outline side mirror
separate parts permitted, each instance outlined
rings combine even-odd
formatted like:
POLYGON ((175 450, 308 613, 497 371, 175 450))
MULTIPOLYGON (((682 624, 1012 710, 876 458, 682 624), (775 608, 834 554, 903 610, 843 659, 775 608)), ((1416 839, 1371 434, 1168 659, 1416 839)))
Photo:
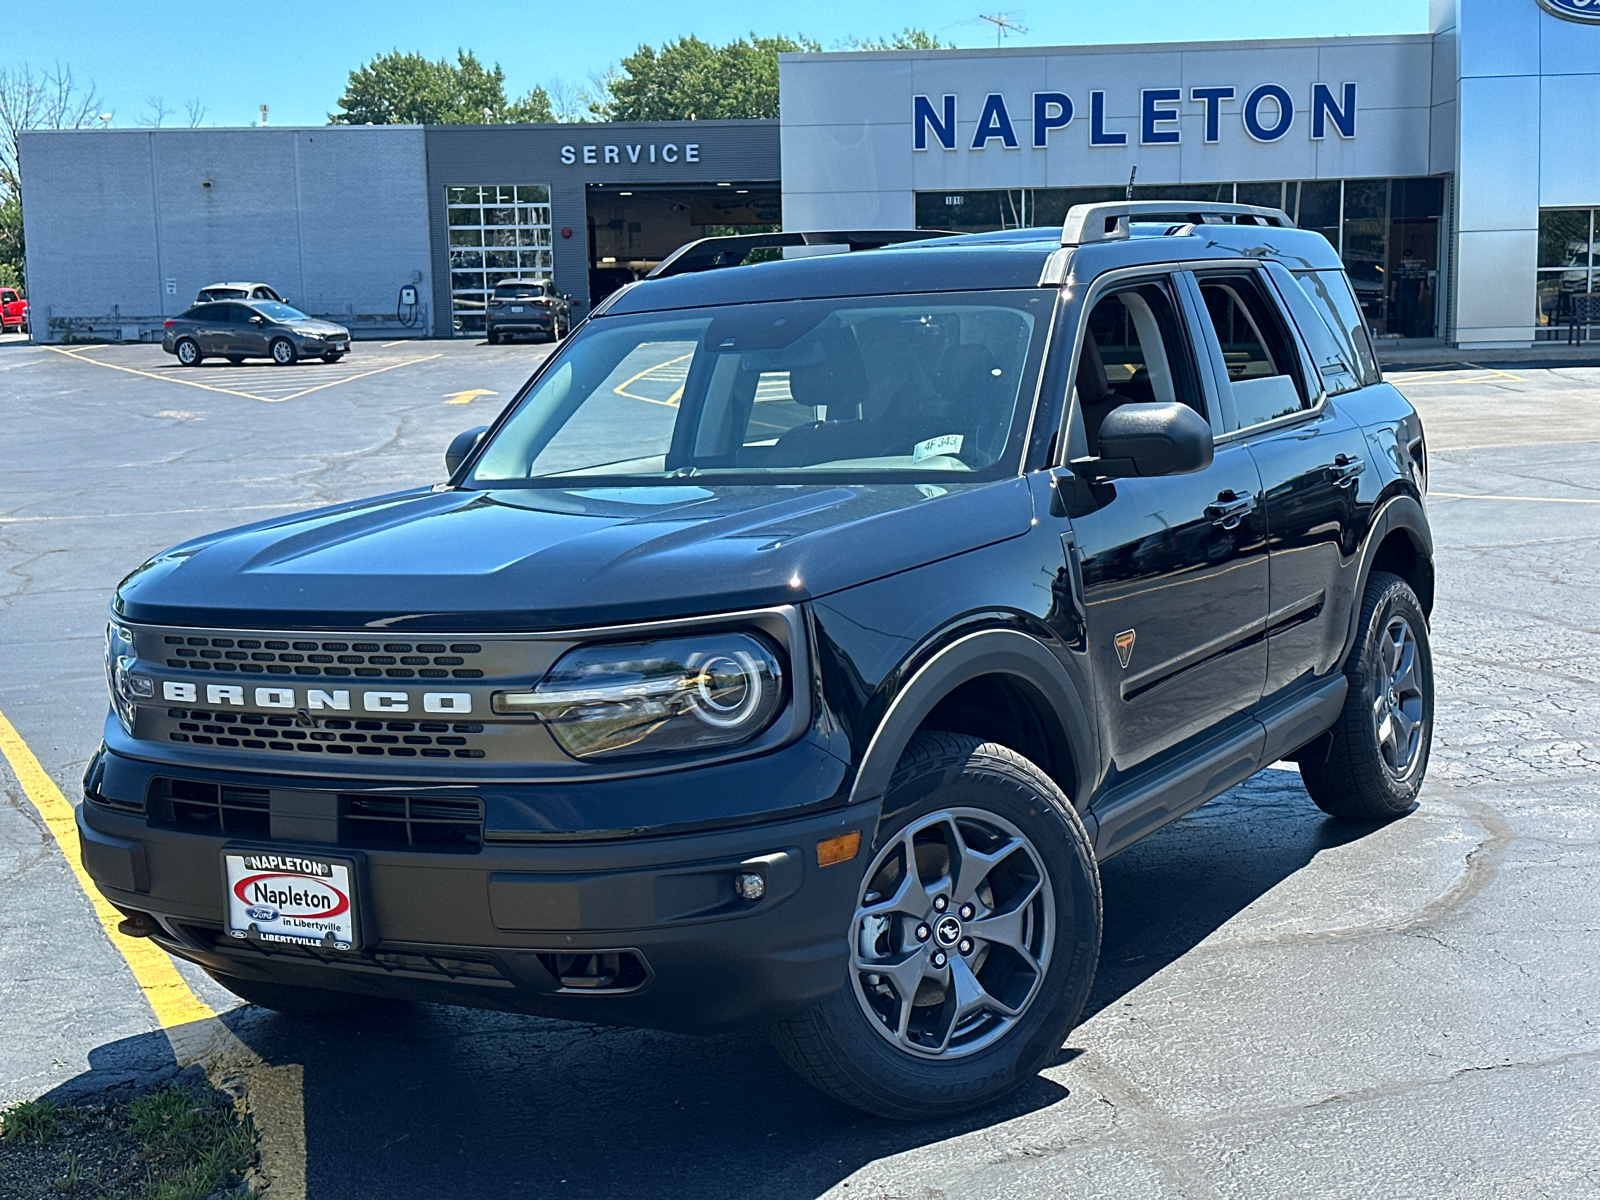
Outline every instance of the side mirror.
POLYGON ((260 315, 256 315, 249 318, 249 323, 256 325, 261 325, 265 323, 265 319, 260 315))
POLYGON ((488 426, 479 426, 462 432, 453 439, 445 453, 445 462, 448 475, 453 478, 461 465, 472 452, 482 437, 487 432, 488 426))
POLYGON ((1073 461, 1073 470, 1089 478, 1158 477, 1196 472, 1211 466, 1214 454, 1213 434, 1207 422, 1189 406, 1176 403, 1129 403, 1115 407, 1105 416, 1099 431, 1099 458, 1073 461))

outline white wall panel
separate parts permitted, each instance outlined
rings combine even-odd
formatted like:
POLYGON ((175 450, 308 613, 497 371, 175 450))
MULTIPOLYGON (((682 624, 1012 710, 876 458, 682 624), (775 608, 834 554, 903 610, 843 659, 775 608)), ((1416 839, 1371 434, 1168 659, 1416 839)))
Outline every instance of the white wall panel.
POLYGON ((1319 61, 1313 78, 1327 83, 1337 89, 1342 82, 1359 80, 1362 84, 1359 99, 1361 109, 1423 108, 1433 102, 1433 46, 1427 41, 1375 41, 1351 39, 1346 43, 1321 46, 1318 51, 1319 61))
POLYGON ((1309 143, 1315 150, 1314 177, 1327 179, 1417 176, 1429 173, 1430 108, 1369 109, 1359 113, 1356 138, 1344 139, 1331 130, 1322 141, 1309 143))
POLYGON ((871 68, 863 70, 849 63, 830 59, 803 60, 785 64, 780 74, 780 107, 785 125, 823 125, 868 122, 908 122, 911 115, 913 61, 904 55, 891 58, 871 55, 871 68))
POLYGON ((1546 76, 1541 80, 1540 167, 1540 206, 1549 207, 1600 205, 1600 73, 1583 75, 1546 76))
POLYGON ((1529 229, 1537 225, 1539 166, 1539 81, 1536 77, 1463 78, 1460 95, 1459 229, 1464 230, 1529 229))
POLYGON ((1535 298, 1536 229, 1514 231, 1468 232, 1459 235, 1459 252, 1456 267, 1456 338, 1462 342, 1491 340, 1500 341, 1511 335, 1532 341, 1535 298), (1524 331, 1508 335, 1507 329, 1524 331))
POLYGON ((1430 145, 1428 174, 1446 174, 1455 172, 1457 159, 1459 113, 1457 103, 1453 100, 1432 107, 1430 119, 1430 145))
MULTIPOLYGON (((893 125, 816 125, 785 128, 781 149, 784 193, 906 189, 913 185, 913 162, 903 149, 910 144, 911 128, 910 123, 893 125)), ((946 152, 937 148, 917 155, 918 159, 930 155, 958 156, 956 152, 946 152)))
POLYGON ((1559 74, 1588 73, 1600 70, 1600 24, 1585 24, 1564 20, 1548 13, 1540 12, 1540 69, 1546 77, 1559 74))
POLYGON ((1536 75, 1540 70, 1540 27, 1542 11, 1534 0, 1459 0, 1458 23, 1461 77, 1536 75))
POLYGON ((784 226, 790 230, 856 229, 906 229, 915 227, 915 204, 912 192, 846 192, 785 194, 784 199, 784 226))

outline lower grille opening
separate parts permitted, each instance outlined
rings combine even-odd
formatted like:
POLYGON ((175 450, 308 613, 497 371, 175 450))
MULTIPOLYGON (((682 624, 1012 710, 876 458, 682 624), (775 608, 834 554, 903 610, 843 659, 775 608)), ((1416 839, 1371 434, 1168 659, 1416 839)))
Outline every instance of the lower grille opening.
POLYGON ((423 976, 459 982, 480 982, 509 986, 510 982, 496 959, 486 955, 432 953, 415 950, 373 950, 366 952, 341 952, 284 943, 264 943, 228 938, 218 928, 187 925, 181 931, 198 945, 233 956, 254 958, 295 959, 330 966, 400 975, 423 976))
POLYGON ((627 992, 642 986, 649 978, 649 972, 641 957, 631 950, 573 953, 541 953, 537 956, 542 965, 567 989, 595 992, 627 992))
POLYGON ((381 847, 407 847, 448 852, 473 853, 480 849, 483 839, 483 805, 477 799, 345 794, 339 797, 340 843, 381 847))
POLYGON ((159 778, 152 781, 147 807, 149 825, 215 834, 235 834, 264 837, 270 833, 269 789, 237 785, 159 778))

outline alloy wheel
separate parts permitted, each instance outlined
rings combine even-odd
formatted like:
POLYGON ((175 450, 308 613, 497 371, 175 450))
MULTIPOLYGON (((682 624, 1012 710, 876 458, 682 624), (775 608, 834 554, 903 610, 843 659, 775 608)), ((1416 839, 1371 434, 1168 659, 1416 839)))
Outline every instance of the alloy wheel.
POLYGON ((1416 637, 1406 616, 1396 614, 1388 622, 1380 639, 1373 706, 1373 723, 1381 757, 1387 771, 1396 779, 1405 779, 1417 759, 1425 724, 1424 700, 1416 637))
POLYGON ((1023 1017, 1046 976, 1055 939, 1055 899, 1043 858, 1026 835, 1004 818, 981 809, 954 808, 926 815, 906 827, 877 855, 867 873, 851 930, 851 978, 855 995, 875 1030, 898 1049, 920 1057, 946 1060, 978 1052, 1003 1037, 1023 1017))

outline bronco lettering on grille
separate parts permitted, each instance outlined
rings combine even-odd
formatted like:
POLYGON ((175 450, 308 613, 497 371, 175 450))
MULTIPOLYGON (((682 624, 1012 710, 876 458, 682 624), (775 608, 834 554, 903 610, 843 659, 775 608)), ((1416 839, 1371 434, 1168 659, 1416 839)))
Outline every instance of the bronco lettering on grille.
MULTIPOLYGON (((257 687, 250 689, 240 685, 200 684, 183 681, 163 681, 162 698, 168 702, 199 703, 204 688, 204 703, 214 708, 222 707, 291 710, 297 709, 351 711, 353 691, 344 689, 300 689, 289 687, 257 687)), ((355 692, 362 710, 367 712, 400 713, 410 712, 419 698, 410 691, 384 689, 355 692)), ((420 712, 439 714, 470 714, 473 710, 473 696, 467 692, 430 692, 420 694, 420 712)))

